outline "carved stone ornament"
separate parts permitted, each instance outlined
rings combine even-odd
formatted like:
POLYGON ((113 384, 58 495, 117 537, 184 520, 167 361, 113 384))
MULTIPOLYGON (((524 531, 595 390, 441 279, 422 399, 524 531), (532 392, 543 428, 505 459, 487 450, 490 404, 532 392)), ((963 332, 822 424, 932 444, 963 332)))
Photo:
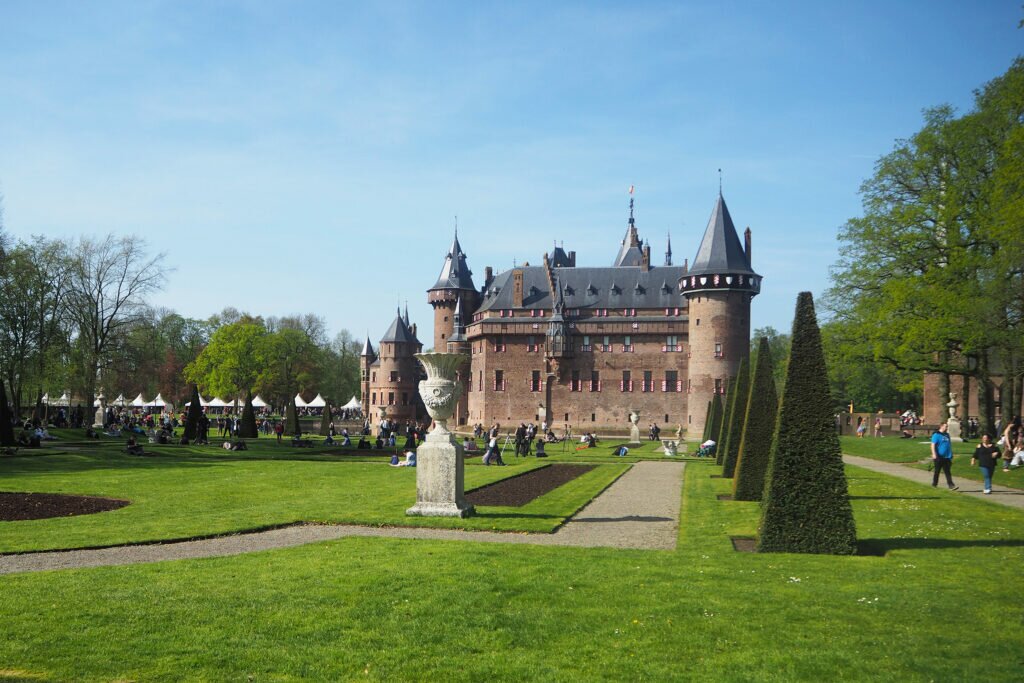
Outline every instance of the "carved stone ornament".
POLYGON ((462 354, 436 353, 420 353, 415 356, 426 370, 427 379, 420 382, 419 393, 428 412, 437 425, 436 432, 447 433, 447 421, 452 417, 461 394, 461 386, 456 380, 456 374, 459 368, 466 360, 466 356, 462 354))

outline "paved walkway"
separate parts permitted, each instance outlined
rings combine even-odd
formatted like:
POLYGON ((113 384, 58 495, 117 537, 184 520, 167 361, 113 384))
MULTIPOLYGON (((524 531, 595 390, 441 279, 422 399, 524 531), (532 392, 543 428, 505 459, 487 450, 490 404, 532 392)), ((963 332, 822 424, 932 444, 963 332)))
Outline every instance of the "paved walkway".
MULTIPOLYGON (((843 455, 844 463, 924 484, 931 485, 934 473, 897 463, 892 463, 851 455, 843 455)), ((1024 509, 1024 491, 1018 489, 1010 488, 993 483, 992 494, 984 495, 982 482, 961 478, 954 478, 954 484, 958 485, 961 489, 956 493, 979 498, 1019 509, 1024 509)), ((944 476, 940 476, 939 487, 945 490, 946 485, 944 476)), ((1000 470, 998 466, 994 479, 998 481, 1000 470)))
POLYGON ((169 560, 227 556, 272 549, 290 547, 351 536, 446 540, 460 540, 501 543, 672 550, 676 547, 681 499, 682 478, 685 462, 640 461, 553 534, 499 533, 407 527, 370 527, 343 525, 300 525, 259 532, 175 543, 123 546, 93 550, 54 551, 16 555, 0 555, 0 574, 155 562, 169 560))

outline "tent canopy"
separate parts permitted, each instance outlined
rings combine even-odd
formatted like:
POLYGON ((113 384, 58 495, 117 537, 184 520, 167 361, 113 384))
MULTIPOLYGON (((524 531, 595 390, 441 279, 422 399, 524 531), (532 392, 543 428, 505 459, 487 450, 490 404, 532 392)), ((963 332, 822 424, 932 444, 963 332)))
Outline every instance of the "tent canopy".
POLYGON ((269 405, 258 395, 253 398, 252 404, 254 408, 265 408, 269 405))
POLYGON ((343 410, 361 410, 362 406, 361 402, 354 396, 353 396, 350 401, 340 408, 343 410))
POLYGON ((156 397, 150 402, 146 402, 145 407, 165 407, 167 404, 159 392, 156 397))
POLYGON ((227 406, 228 404, 218 397, 215 397, 206 404, 211 407, 217 407, 222 408, 227 406))
POLYGON ((295 395, 294 402, 297 408, 307 407, 308 405, 302 397, 300 393, 295 395))
POLYGON ((131 401, 131 405, 137 407, 145 407, 147 403, 143 396, 141 392, 136 398, 131 401))
POLYGON ((306 405, 310 407, 319 408, 326 407, 326 402, 324 398, 318 393, 316 397, 306 405))

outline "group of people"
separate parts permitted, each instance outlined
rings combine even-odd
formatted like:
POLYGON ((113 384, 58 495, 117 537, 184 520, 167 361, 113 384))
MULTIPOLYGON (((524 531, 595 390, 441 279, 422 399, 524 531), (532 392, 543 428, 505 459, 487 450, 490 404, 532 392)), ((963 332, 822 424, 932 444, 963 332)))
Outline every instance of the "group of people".
MULTIPOLYGON (((1015 416, 1004 429, 998 442, 993 443, 991 435, 986 433, 981 436, 981 442, 976 448, 972 457, 971 464, 980 468, 984 483, 983 492, 991 495, 993 475, 998 464, 1002 462, 1004 472, 1008 472, 1012 469, 1024 465, 1024 430, 1020 416, 1015 416)), ((951 467, 953 456, 951 439, 948 433, 948 423, 942 422, 931 438, 931 453, 933 469, 933 487, 938 487, 940 473, 944 473, 947 485, 950 490, 958 490, 951 476, 951 467)))

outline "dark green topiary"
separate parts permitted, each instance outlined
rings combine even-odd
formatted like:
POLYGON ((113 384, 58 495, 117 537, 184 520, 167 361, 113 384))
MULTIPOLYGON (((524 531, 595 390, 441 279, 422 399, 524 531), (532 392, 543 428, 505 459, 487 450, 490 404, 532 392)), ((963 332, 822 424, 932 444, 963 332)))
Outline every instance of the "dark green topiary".
POLYGON ((186 415, 183 436, 189 443, 193 443, 197 438, 199 422, 202 416, 202 409, 200 400, 200 396, 197 385, 193 384, 190 401, 186 415))
POLYGON ((716 393, 712 400, 710 424, 706 426, 707 434, 704 440, 705 442, 709 439, 717 439, 721 424, 721 416, 724 409, 721 400, 720 395, 716 393))
POLYGON ((734 387, 735 399, 732 404, 732 410, 728 418, 728 429, 724 443, 723 468, 722 477, 733 478, 740 445, 742 438, 749 397, 749 358, 744 358, 740 361, 737 378, 734 387))
POLYGON ((253 399, 251 390, 249 391, 242 412, 238 432, 238 436, 242 438, 254 439, 259 437, 258 426, 252 401, 253 399))
POLYGON ((321 436, 328 436, 330 429, 330 425, 332 417, 332 412, 330 404, 327 404, 323 411, 319 432, 321 436))
POLYGON ((776 419, 778 401, 773 374, 773 366, 768 338, 761 337, 760 341, 743 434, 735 473, 733 495, 734 500, 757 501, 761 500, 776 419))
POLYGON ((713 401, 708 401, 707 409, 706 409, 704 426, 701 439, 701 443, 706 442, 708 437, 713 419, 712 409, 713 410, 713 401))
POLYGON ((723 445, 727 435, 728 422, 727 418, 731 411, 732 406, 734 402, 734 395, 733 386, 735 382, 735 378, 729 378, 726 383, 726 398, 722 409, 718 415, 718 423, 715 427, 716 455, 716 465, 722 465, 723 463, 725 450, 723 445))
POLYGON ((3 381, 0 379, 0 446, 7 447, 11 447, 15 446, 15 439, 12 421, 12 414, 7 401, 7 393, 3 381))
POLYGON ((288 402, 285 415, 285 434, 296 435, 301 435, 296 407, 293 399, 288 402))
POLYGON ((856 552, 856 532, 838 438, 835 428, 826 366, 811 292, 801 292, 798 297, 792 335, 791 354, 767 472, 758 547, 761 552, 852 554, 856 552))

